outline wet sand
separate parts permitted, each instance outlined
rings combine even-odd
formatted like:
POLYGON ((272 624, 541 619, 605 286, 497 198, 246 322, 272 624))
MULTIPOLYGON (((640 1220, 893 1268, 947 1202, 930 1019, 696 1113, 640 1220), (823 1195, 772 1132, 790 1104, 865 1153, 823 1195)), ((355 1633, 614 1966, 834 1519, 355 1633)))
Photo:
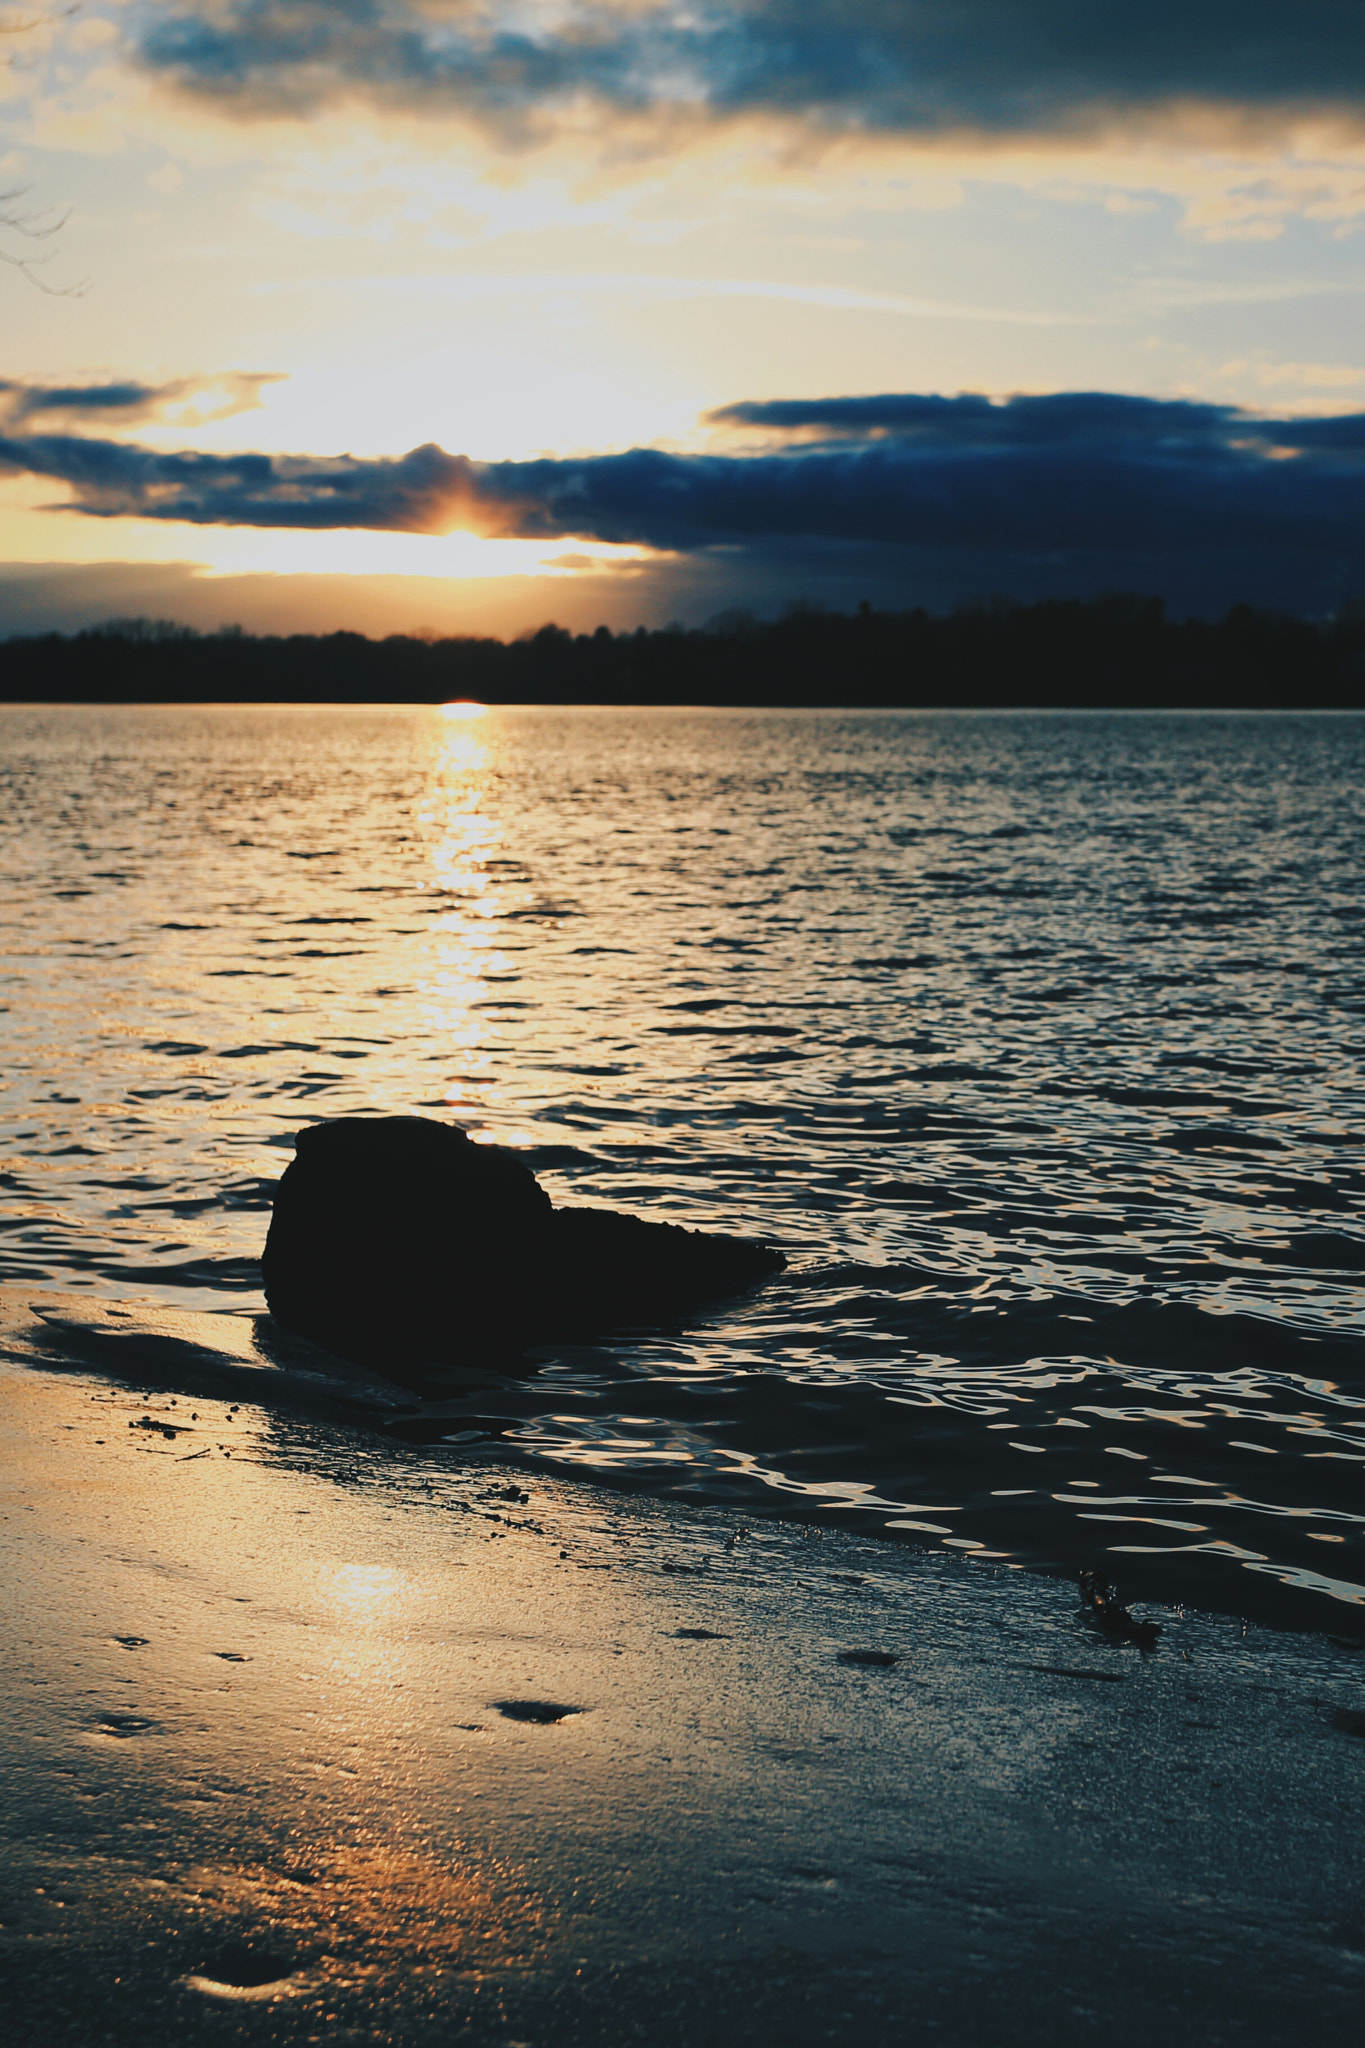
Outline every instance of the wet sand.
POLYGON ((1 1542, 7 1615, 0 1755, 6 1792, 0 1910, 7 2038, 17 2043, 468 2043, 499 2048, 928 2039, 969 2043, 1356 2042, 1365 1967, 1365 1647, 1244 1629, 1233 1617, 1166 1614, 1155 1654, 1111 1643, 1084 1617, 1071 1586, 1009 1569, 645 1499, 377 1441, 344 1403, 385 1396, 269 1368, 247 1318, 109 1315, 89 1297, 45 1298, 68 1327, 36 1322, 26 1293, 0 1289, 1 1542))

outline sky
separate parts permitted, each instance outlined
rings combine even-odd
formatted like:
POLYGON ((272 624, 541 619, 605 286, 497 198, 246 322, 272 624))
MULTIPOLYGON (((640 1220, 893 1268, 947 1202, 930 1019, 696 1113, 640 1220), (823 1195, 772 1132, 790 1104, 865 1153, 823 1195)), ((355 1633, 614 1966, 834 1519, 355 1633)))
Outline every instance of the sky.
POLYGON ((793 602, 943 608, 976 598, 1158 593, 1174 613, 1213 616, 1240 600, 1322 617, 1365 592, 1365 11, 1352 0, 1151 0, 1140 10, 1064 0, 748 0, 730 4, 549 0, 88 0, 72 12, 0 11, 0 305, 0 635, 138 614, 261 630, 494 632, 702 621, 738 607, 771 616, 793 602))

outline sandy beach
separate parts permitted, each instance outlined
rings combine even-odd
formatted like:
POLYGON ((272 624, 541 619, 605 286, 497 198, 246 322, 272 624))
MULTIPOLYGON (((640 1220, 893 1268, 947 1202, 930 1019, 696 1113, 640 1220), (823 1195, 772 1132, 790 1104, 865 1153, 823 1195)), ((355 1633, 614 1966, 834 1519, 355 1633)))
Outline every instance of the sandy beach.
POLYGON ((1355 2042, 1365 1973, 1365 1649, 1245 1628, 1233 1617, 1167 1613, 1150 1657, 1099 1634, 1066 1584, 999 1566, 654 1501, 442 1452, 380 1448, 355 1405, 384 1393, 328 1380, 325 1354, 271 1366, 266 1323, 48 1295, 5 1289, 1 1327, 7 1647, 3 1947, 9 2038, 17 2043, 248 2042, 682 2044, 918 2038, 980 2042, 1355 2042))

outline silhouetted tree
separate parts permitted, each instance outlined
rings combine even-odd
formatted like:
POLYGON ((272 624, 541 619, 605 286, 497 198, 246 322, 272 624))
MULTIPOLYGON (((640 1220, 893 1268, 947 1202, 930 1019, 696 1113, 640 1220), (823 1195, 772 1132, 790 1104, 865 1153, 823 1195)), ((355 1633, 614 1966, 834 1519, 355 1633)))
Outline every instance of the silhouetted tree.
POLYGON ((1365 610, 1348 604, 1330 620, 1314 622, 1238 605, 1221 622, 1168 621, 1158 600, 1120 593, 1093 600, 1048 600, 1030 605, 991 601, 935 617, 924 611, 792 612, 769 623, 744 614, 694 627, 576 634, 550 623, 509 642, 469 636, 251 635, 234 626, 207 633, 161 619, 113 620, 68 637, 56 633, 9 639, 0 662, 0 698, 45 701, 327 701, 435 703, 463 697, 494 703, 672 703, 834 707, 1207 708, 1365 709, 1365 610))

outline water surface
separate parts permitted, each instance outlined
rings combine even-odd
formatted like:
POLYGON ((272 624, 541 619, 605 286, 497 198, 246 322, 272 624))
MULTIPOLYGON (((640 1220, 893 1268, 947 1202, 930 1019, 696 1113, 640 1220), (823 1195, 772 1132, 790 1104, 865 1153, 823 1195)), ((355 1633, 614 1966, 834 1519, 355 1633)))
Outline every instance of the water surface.
POLYGON ((524 1152, 555 1197, 769 1237, 792 1261, 784 1279, 691 1325, 541 1353, 521 1390, 429 1409, 408 1428, 436 1457, 507 1456, 758 1513, 799 1514, 1049 1570, 1098 1563, 1129 1593, 1359 1631, 1365 1592, 1365 1349, 1360 1345, 1365 1193, 1365 720, 1352 716, 521 709, 463 717, 415 707, 6 707, 0 711, 0 855, 7 926, 1 1279, 239 1311, 262 1305, 257 1265, 272 1189, 300 1123, 360 1111, 441 1115, 524 1152))

